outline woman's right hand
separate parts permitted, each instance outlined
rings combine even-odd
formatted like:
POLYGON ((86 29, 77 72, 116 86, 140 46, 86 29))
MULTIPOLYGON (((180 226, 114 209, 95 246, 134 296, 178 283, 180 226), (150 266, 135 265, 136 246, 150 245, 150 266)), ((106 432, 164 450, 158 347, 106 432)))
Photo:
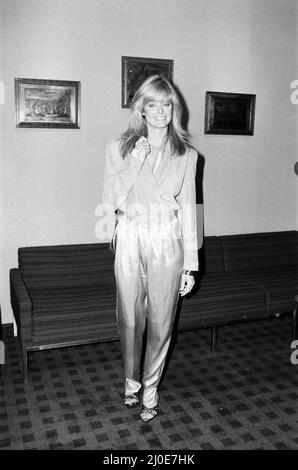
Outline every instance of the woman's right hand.
POLYGON ((132 153, 134 156, 134 157, 143 162, 143 161, 150 152, 151 152, 151 148, 146 137, 143 136, 136 142, 135 147, 132 152, 132 153))

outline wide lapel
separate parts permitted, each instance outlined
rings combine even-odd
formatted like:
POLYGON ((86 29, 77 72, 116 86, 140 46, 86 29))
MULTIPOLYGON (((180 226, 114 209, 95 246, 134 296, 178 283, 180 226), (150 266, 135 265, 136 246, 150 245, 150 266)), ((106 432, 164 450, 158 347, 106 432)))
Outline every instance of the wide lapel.
POLYGON ((147 159, 145 159, 144 165, 142 171, 142 184, 144 184, 148 193, 149 194, 150 194, 152 199, 156 199, 151 203, 161 202, 161 199, 159 189, 156 181, 155 176, 152 171, 149 163, 147 159))
POLYGON ((152 204, 161 203, 163 202, 160 191, 159 184, 158 185, 159 178, 162 173, 167 170, 167 167, 171 161, 172 157, 169 143, 167 143, 163 157, 160 162, 157 169, 154 175, 149 163, 147 159, 145 159, 144 164, 142 170, 139 175, 139 184, 146 186, 146 191, 150 196, 152 204))

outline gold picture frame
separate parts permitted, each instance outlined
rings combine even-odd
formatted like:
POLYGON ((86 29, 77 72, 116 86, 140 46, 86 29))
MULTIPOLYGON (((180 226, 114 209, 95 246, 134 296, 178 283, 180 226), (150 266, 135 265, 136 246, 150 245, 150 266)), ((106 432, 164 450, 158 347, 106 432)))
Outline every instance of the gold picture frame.
POLYGON ((80 129, 80 81, 75 81, 53 80, 22 78, 15 78, 15 105, 16 127, 29 128, 55 128, 80 129))
POLYGON ((173 71, 174 61, 170 59, 166 59, 148 58, 138 57, 122 56, 122 108, 130 108, 131 102, 135 92, 143 82, 150 76, 156 74, 161 74, 170 81, 172 82, 173 78, 173 71))

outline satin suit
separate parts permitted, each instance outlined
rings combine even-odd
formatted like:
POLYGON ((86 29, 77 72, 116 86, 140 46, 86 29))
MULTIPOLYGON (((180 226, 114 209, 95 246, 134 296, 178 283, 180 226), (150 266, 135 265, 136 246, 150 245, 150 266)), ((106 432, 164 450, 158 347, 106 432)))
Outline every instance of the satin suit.
POLYGON ((165 362, 171 336, 179 294, 182 269, 198 270, 197 232, 196 227, 196 203, 195 180, 197 153, 191 149, 184 156, 172 155, 168 144, 154 173, 147 159, 140 161, 131 153, 124 160, 119 153, 119 141, 113 141, 107 146, 103 193, 103 203, 116 214, 117 223, 114 235, 116 248, 114 266, 117 291, 117 306, 116 310, 125 374, 125 394, 129 395, 140 390, 143 384, 143 404, 150 408, 157 405, 159 397, 157 390, 165 362), (143 335, 147 321, 147 342, 143 370, 141 371, 141 360, 143 335))

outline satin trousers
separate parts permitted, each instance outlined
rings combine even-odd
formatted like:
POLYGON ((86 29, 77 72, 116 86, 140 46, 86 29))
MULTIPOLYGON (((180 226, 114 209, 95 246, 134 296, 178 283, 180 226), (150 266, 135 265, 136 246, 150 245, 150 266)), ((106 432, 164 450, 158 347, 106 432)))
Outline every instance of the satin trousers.
POLYGON ((166 359, 176 312, 183 264, 183 248, 180 225, 176 215, 161 224, 152 224, 148 220, 136 217, 129 219, 125 216, 119 217, 115 236, 116 240, 115 261, 114 267, 117 291, 117 305, 116 310, 119 334, 124 365, 125 379, 125 394, 129 395, 140 390, 143 385, 143 404, 150 408, 156 406, 159 399, 158 388, 166 359), (141 359, 143 346, 145 346, 143 369, 141 371, 141 359), (143 345, 143 337, 147 323, 147 343, 143 345))

